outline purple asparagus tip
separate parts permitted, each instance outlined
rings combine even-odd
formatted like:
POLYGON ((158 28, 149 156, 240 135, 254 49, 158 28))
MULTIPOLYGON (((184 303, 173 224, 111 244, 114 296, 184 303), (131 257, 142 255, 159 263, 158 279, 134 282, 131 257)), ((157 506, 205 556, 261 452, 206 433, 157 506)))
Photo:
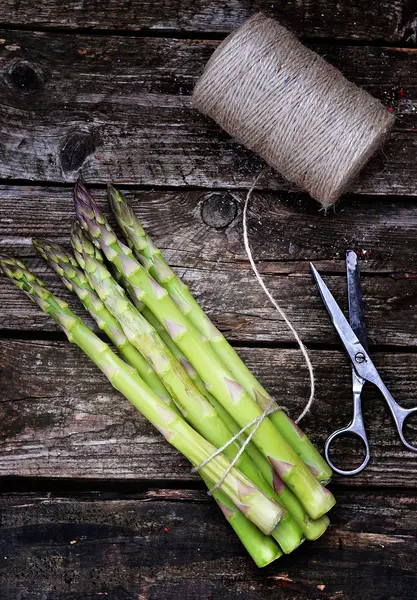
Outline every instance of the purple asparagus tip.
POLYGON ((76 182, 74 188, 74 203, 77 216, 81 222, 84 220, 84 216, 90 219, 94 219, 94 212, 93 207, 94 201, 91 195, 88 191, 81 177, 79 177, 76 182))
POLYGON ((117 191, 115 187, 111 182, 107 183, 107 189, 109 196, 116 195, 117 193, 117 191))
POLYGON ((39 253, 45 260, 50 261, 57 263, 61 263, 61 265, 67 265, 78 266, 72 254, 65 249, 64 247, 57 243, 46 239, 39 239, 33 238, 32 242, 34 246, 39 253))
POLYGON ((84 181, 81 176, 79 176, 75 184, 74 189, 74 195, 76 199, 80 199, 84 201, 86 204, 90 204, 91 201, 93 201, 92 197, 88 190, 84 181))

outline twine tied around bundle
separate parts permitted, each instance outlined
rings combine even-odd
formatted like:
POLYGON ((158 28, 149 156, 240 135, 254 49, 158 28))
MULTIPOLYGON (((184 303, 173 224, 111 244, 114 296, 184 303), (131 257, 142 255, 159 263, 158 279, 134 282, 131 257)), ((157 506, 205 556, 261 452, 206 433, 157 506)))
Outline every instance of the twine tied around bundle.
POLYGON ((266 417, 278 410, 286 410, 285 407, 274 406, 275 401, 273 397, 263 410, 262 414, 246 424, 243 428, 234 435, 224 444, 198 465, 192 468, 192 472, 197 472, 225 450, 230 445, 240 438, 241 435, 245 433, 248 428, 253 427, 252 431, 250 433, 239 449, 235 457, 230 462, 220 479, 208 491, 208 495, 212 495, 216 490, 220 488, 229 473, 239 460, 248 445, 251 441, 253 436, 256 432, 266 417))
POLYGON ((308 192, 326 208, 337 200, 380 144, 396 118, 375 98, 349 81, 337 70, 316 53, 306 47, 291 33, 277 22, 259 12, 226 38, 214 52, 194 90, 193 104, 198 110, 214 119, 222 128, 260 156, 287 179, 308 192))

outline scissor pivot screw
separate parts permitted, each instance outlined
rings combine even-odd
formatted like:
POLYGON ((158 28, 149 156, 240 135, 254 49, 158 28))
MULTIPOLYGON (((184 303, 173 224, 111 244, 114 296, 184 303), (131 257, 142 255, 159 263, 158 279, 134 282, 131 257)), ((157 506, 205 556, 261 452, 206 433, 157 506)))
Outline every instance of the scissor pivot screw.
POLYGON ((355 360, 357 363, 361 363, 365 362, 366 358, 364 354, 362 352, 358 352, 355 356, 355 360))

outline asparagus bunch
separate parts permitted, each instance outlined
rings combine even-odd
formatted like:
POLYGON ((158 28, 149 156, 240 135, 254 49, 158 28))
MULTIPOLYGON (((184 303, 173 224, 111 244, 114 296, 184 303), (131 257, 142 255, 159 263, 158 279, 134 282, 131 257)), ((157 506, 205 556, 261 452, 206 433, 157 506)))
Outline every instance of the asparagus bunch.
POLYGON ((20 262, 0 256, 0 269, 62 327, 70 340, 78 345, 107 376, 115 388, 122 392, 199 471, 208 488, 218 484, 214 497, 229 522, 258 566, 263 566, 296 548, 305 539, 314 540, 324 533, 329 523, 327 513, 336 501, 324 485, 331 477, 330 469, 307 437, 281 409, 265 418, 248 443, 249 428, 244 434, 240 429, 261 415, 272 400, 224 337, 210 321, 186 287, 167 264, 148 236, 125 198, 111 185, 108 190, 110 204, 129 245, 119 240, 82 182, 78 181, 75 188, 75 204, 78 221, 70 232, 74 255, 53 242, 34 240, 35 247, 59 275, 67 288, 76 294, 127 363, 120 358, 56 297, 20 262), (213 457, 215 449, 226 446, 223 452, 213 457), (230 443, 232 435, 238 438, 230 443))
MULTIPOLYGON (((60 325, 71 343, 75 343, 100 369, 114 386, 118 390, 160 431, 167 441, 181 452, 196 466, 212 454, 215 448, 191 428, 178 413, 166 404, 141 378, 136 370, 129 366, 121 359, 72 312, 67 304, 54 296, 34 274, 27 270, 23 263, 15 259, 0 255, 0 269, 17 287, 23 291, 60 325)), ((282 511, 278 505, 269 499, 236 469, 232 468, 218 491, 214 495, 225 516, 240 538, 258 566, 262 567, 280 557, 282 552, 269 536, 279 521, 282 511)), ((225 455, 219 455, 201 469, 202 476, 209 486, 220 479, 229 464, 225 455)))
MULTIPOLYGON (((132 252, 117 236, 80 180, 75 187, 75 204, 78 220, 93 242, 120 273, 124 279, 128 281, 137 299, 145 304, 158 320, 203 380, 207 389, 242 428, 253 420, 262 416, 263 411, 220 359, 206 338, 200 334, 175 303, 166 289, 156 282, 146 269, 135 259, 132 252)), ((254 433, 252 439, 260 451, 270 462, 275 472, 295 494, 310 518, 318 519, 328 512, 335 502, 333 495, 316 479, 310 470, 267 416, 254 433)))
MULTIPOLYGON (((81 231, 76 226, 72 233, 75 246, 83 251, 82 259, 88 278, 98 295, 96 305, 103 301, 109 308, 101 308, 100 318, 107 312, 126 336, 131 342, 133 349, 139 349, 143 354, 142 360, 153 366, 152 375, 165 385, 164 401, 171 394, 185 419, 202 435, 217 447, 224 445, 232 437, 232 433, 213 407, 196 387, 183 367, 165 345, 157 333, 126 297, 123 289, 114 281, 109 272, 96 255, 81 231)), ((74 266, 75 259, 61 247, 50 242, 34 240, 34 244, 40 253, 59 274, 68 288, 74 290, 96 320, 98 311, 91 307, 91 296, 96 294, 80 269, 74 266)), ((284 511, 280 522, 271 534, 279 543, 283 551, 287 553, 292 552, 304 539, 301 529, 288 512, 284 511)), ((249 455, 244 453, 235 465, 269 497, 282 505, 280 499, 259 472, 249 455)), ((233 442, 225 450, 225 454, 233 459, 239 450, 239 444, 233 442)), ((103 330, 107 333, 108 327, 104 326, 103 330)))

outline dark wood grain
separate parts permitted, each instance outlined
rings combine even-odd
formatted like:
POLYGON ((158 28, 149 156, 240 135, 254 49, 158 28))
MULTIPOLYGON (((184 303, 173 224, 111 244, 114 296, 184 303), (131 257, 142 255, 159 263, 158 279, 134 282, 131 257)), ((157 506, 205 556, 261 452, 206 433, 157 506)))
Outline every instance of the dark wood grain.
MULTIPOLYGON (((372 343, 405 346, 415 346, 417 281, 414 257, 417 222, 416 205, 410 200, 403 201, 364 199, 347 201, 327 216, 317 212, 312 204, 281 198, 273 194, 255 195, 252 206, 249 231, 254 254, 272 291, 301 332, 304 340, 310 343, 339 343, 309 273, 308 261, 313 260, 318 267, 329 272, 328 281, 340 304, 345 307, 346 285, 344 273, 344 251, 349 246, 361 252, 367 323, 372 343)), ((292 342, 291 334, 267 300, 250 270, 242 244, 241 221, 241 194, 202 192, 143 192, 127 193, 135 209, 171 264, 188 284, 205 309, 233 341, 292 342)), ((71 190, 46 188, 17 187, 0 189, 0 250, 27 259, 27 264, 57 293, 79 310, 78 301, 65 290, 59 280, 34 253, 31 236, 49 236, 67 245, 71 221, 74 217, 71 190)), ((0 277, 0 294, 2 301, 0 328, 7 329, 57 331, 55 324, 5 279, 0 277)), ((102 208, 109 214, 104 198, 104 191, 95 194, 102 208)))
POLYGON ((168 3, 161 0, 154 2, 137 0, 121 3, 117 0, 100 3, 70 1, 63 4, 57 0, 42 0, 35 5, 29 0, 19 0, 18 4, 12 0, 5 0, 1 18, 2 23, 21 25, 35 25, 46 27, 116 29, 156 31, 166 29, 189 32, 209 32, 224 33, 234 29, 254 13, 260 10, 277 19, 303 36, 313 36, 368 40, 385 40, 410 43, 416 40, 416 12, 413 0, 352 0, 340 3, 333 0, 311 0, 306 3, 289 0, 274 2, 262 0, 246 3, 235 0, 228 1, 222 0, 194 1, 172 0, 168 3))
MULTIPOLYGON (((72 181, 80 167, 88 181, 99 182, 111 178, 120 182, 151 185, 221 187, 244 187, 250 185, 263 163, 250 152, 242 148, 212 122, 192 109, 189 95, 208 58, 219 42, 213 41, 45 34, 4 30, 0 35, 5 41, 0 47, 0 69, 3 74, 0 86, 3 99, 3 109, 0 116, 1 146, 0 177, 48 181, 72 181)), ((379 154, 370 162, 352 188, 356 193, 416 195, 415 179, 417 156, 416 124, 417 120, 417 55, 415 50, 337 46, 314 47, 353 80, 394 108, 399 118, 396 128, 379 154), (404 96, 398 96, 398 88, 404 89, 404 96)), ((271 172, 259 182, 261 188, 288 189, 288 184, 271 172)))
POLYGON ((262 570, 254 567, 212 500, 200 491, 159 490, 131 496, 92 494, 72 498, 23 494, 0 497, 1 550, 0 571, 3 600, 99 600, 106 598, 113 600, 196 599, 289 600, 334 599, 357 600, 359 588, 362 599, 411 600, 415 599, 416 565, 415 513, 417 506, 415 495, 409 492, 380 494, 337 490, 338 502, 332 514, 332 525, 324 537, 313 543, 305 544, 292 555, 283 558, 262 570))
MULTIPOLYGON (((2 401, 0 405, 0 475, 9 475, 49 477, 190 481, 196 477, 190 475, 190 467, 140 415, 127 401, 114 391, 104 377, 78 349, 66 343, 3 339, 0 343, 0 364, 2 368, 2 401)), ((372 444, 373 462, 360 476, 340 482, 355 485, 370 484, 384 486, 405 485, 415 487, 417 480, 417 457, 401 448, 382 400, 372 387, 365 392, 365 412, 372 444)), ((351 388, 349 364, 343 353, 315 351, 312 356, 317 378, 317 400, 304 424, 305 429, 320 446, 333 429, 348 423, 351 413, 351 388)), ((281 403, 291 408, 293 416, 300 412, 308 393, 308 378, 299 352, 294 350, 241 348, 242 357, 281 403)), ((384 379, 394 395, 406 406, 417 404, 417 356, 413 354, 396 354, 382 353, 375 356, 384 379)), ((352 442, 336 449, 335 460, 341 460, 341 452, 352 467, 361 449, 352 442)), ((408 431, 412 439, 416 437, 414 422, 408 431)))

